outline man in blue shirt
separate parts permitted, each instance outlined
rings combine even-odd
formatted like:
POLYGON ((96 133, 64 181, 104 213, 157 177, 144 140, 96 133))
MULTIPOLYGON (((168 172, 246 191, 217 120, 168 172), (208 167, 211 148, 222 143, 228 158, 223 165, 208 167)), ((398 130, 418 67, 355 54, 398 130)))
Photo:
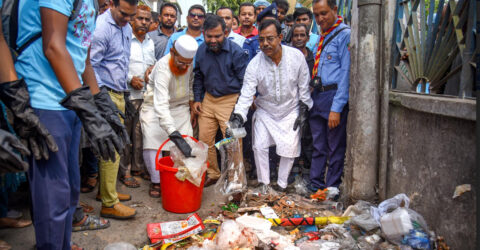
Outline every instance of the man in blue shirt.
POLYGON ((226 38, 227 34, 226 25, 221 17, 214 15, 206 19, 204 26, 204 31, 205 43, 200 46, 196 55, 194 73, 195 73, 193 86, 194 98, 193 110, 196 115, 199 115, 198 121, 199 127, 199 139, 204 142, 209 146, 208 159, 210 166, 207 172, 208 176, 204 186, 214 185, 220 176, 214 142, 219 125, 224 136, 225 134, 226 124, 234 107, 242 87, 243 78, 248 61, 247 56, 239 46, 232 41, 226 38))
POLYGON ((88 56, 88 52, 95 25, 95 10, 93 0, 84 0, 80 9, 74 9, 74 0, 61 1, 35 0, 26 0, 19 4, 19 23, 17 45, 22 45, 36 35, 41 33, 41 37, 29 45, 17 59, 15 66, 19 76, 25 79, 31 99, 31 105, 35 113, 51 134, 58 146, 58 151, 52 150, 45 159, 29 158, 30 166, 28 174, 32 196, 33 214, 37 249, 71 249, 72 218, 78 203, 80 184, 79 164, 78 159, 81 129, 82 125, 95 153, 102 155, 104 159, 114 158, 114 149, 121 151, 124 145, 115 133, 126 129, 121 125, 117 114, 118 110, 110 106, 111 102, 105 92, 99 90, 88 56))
MULTIPOLYGON (((125 92, 128 92, 127 82, 128 80, 128 69, 130 54, 130 48, 132 36, 132 29, 129 23, 136 13, 137 0, 113 0, 110 8, 103 14, 98 17, 97 22, 97 26, 93 35, 91 51, 91 63, 95 73, 96 78, 100 86, 104 86, 108 91, 110 97, 120 111, 125 112, 125 92)), ((135 209, 131 208, 118 202, 132 199, 130 195, 116 193, 116 183, 120 160, 117 152, 114 161, 107 161, 103 160, 99 162, 100 186, 100 193, 96 199, 101 199, 102 205, 101 216, 122 219, 132 218, 136 213, 135 209)))
POLYGON ((321 188, 336 187, 340 185, 343 171, 346 146, 346 131, 348 108, 349 86, 350 58, 349 46, 350 38, 350 30, 348 26, 342 23, 342 18, 336 15, 337 9, 335 0, 313 0, 313 11, 316 20, 320 25, 323 38, 320 39, 322 46, 314 49, 315 61, 312 75, 316 77, 310 82, 313 89, 312 96, 314 105, 310 112, 310 123, 314 148, 310 173, 310 190, 315 191, 321 188), (329 163, 327 177, 324 176, 327 159, 329 163))
POLYGON ((170 49, 173 47, 173 42, 183 35, 187 34, 191 36, 196 39, 199 46, 204 42, 204 37, 202 33, 202 29, 205 19, 206 12, 203 6, 197 4, 191 6, 188 11, 187 22, 187 28, 182 31, 174 33, 169 39, 166 47, 164 52, 164 56, 170 53, 170 49))

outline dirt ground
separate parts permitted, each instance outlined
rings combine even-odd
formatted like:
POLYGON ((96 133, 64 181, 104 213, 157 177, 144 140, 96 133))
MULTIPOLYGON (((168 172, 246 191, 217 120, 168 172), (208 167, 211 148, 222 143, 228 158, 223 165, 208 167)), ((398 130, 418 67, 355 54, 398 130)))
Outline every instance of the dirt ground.
MULTIPOLYGON (((148 194, 149 183, 141 179, 141 187, 137 188, 128 188, 119 182, 117 185, 117 192, 131 194, 134 198, 130 201, 124 203, 137 209, 137 214, 134 219, 122 221, 118 220, 110 219, 111 227, 101 230, 76 232, 72 234, 72 240, 80 246, 88 250, 103 249, 106 245, 116 242, 128 242, 139 248, 149 243, 146 232, 146 224, 151 223, 166 221, 178 220, 186 218, 189 214, 178 214, 167 212, 162 208, 161 199, 157 199, 151 198, 148 194)), ((35 242, 35 238, 33 226, 21 229, 0 229, 0 239, 7 241, 14 249, 34 249, 35 242)), ((202 200, 202 206, 197 212, 201 218, 205 218, 209 215, 219 211, 220 209, 219 204, 223 202, 223 198, 215 195, 214 188, 215 187, 211 186, 204 189, 202 200)), ((94 207, 93 215, 99 215, 101 207, 101 203, 95 200, 96 191, 81 195, 79 200, 94 207)), ((30 218, 28 210, 24 208, 24 218, 30 218)))

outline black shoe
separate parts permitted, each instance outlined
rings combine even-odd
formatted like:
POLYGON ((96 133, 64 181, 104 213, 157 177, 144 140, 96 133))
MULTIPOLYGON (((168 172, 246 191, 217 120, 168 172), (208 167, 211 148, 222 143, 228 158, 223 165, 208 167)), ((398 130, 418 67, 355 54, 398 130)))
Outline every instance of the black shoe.
POLYGON ((275 184, 271 186, 273 187, 272 188, 276 191, 282 193, 286 193, 286 189, 288 188, 283 188, 278 185, 279 184, 275 184))

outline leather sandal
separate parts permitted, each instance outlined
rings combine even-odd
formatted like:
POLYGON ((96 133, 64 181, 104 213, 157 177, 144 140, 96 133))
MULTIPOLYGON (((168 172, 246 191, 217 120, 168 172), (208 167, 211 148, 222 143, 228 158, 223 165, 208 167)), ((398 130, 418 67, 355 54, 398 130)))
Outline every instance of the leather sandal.
POLYGON ((121 182, 126 186, 130 188, 136 188, 140 187, 140 183, 132 176, 124 176, 120 178, 121 182))
POLYGON ((107 228, 111 225, 109 221, 99 217, 92 215, 85 215, 85 217, 79 223, 75 224, 73 224, 72 229, 73 233, 74 232, 89 230, 95 230, 107 228))
POLYGON ((149 195, 150 197, 155 198, 160 198, 161 196, 160 184, 156 184, 152 183, 151 185, 150 183, 149 195))

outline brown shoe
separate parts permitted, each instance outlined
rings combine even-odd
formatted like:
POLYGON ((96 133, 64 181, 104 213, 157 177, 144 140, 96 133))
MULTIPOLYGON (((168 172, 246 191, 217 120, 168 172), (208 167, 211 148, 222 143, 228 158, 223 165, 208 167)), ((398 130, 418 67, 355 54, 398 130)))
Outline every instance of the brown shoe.
MULTIPOLYGON (((117 198, 118 196, 119 201, 128 201, 132 199, 132 196, 128 194, 117 193, 117 198)), ((99 194, 97 194, 96 199, 98 201, 102 201, 101 199, 101 195, 99 194)))
POLYGON ((121 203, 118 203, 111 207, 107 207, 103 206, 102 207, 100 215, 103 217, 105 217, 117 219, 128 219, 134 217, 136 214, 136 210, 127 206, 126 206, 121 203))
POLYGON ((214 178, 207 177, 204 183, 204 187, 207 187, 213 185, 217 182, 218 178, 216 179, 212 179, 214 178))

